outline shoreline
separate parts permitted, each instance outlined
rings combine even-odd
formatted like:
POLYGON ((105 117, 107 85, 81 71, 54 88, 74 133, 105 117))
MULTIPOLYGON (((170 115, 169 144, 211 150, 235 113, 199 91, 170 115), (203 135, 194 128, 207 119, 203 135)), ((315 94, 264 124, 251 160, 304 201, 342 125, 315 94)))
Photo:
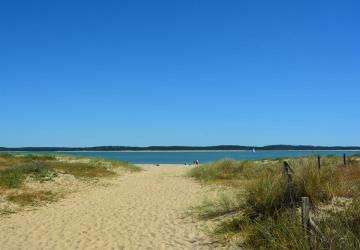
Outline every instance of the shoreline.
MULTIPOLYGON (((44 152, 48 153, 50 152, 61 153, 76 152, 74 153, 89 152, 97 152, 101 153, 102 152, 109 153, 113 152, 118 153, 124 152, 125 153, 160 153, 165 152, 172 153, 193 152, 199 153, 200 152, 247 152, 252 153, 252 151, 250 150, 134 150, 116 150, 112 151, 98 150, 90 150, 58 151, 35 151, 37 150, 31 151, 15 151, 8 150, 4 151, 0 151, 0 153, 3 152, 9 152, 14 153, 18 152, 23 153, 29 153, 34 152, 39 153, 44 152)), ((346 149, 342 150, 338 149, 334 150, 329 149, 319 150, 320 149, 312 150, 308 149, 304 150, 294 150, 290 149, 288 150, 256 150, 256 152, 345 152, 343 151, 350 152, 360 152, 360 149, 346 149)))

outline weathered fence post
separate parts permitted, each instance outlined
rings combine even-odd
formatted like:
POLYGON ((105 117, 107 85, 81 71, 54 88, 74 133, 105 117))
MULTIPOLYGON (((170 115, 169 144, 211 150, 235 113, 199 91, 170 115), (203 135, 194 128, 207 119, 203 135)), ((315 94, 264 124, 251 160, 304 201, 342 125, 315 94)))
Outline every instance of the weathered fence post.
POLYGON ((291 183, 292 181, 292 176, 290 170, 291 172, 290 164, 289 166, 288 162, 284 161, 283 173, 287 179, 288 183, 291 183))
POLYGON ((318 168, 320 171, 321 165, 321 157, 319 154, 317 157, 317 162, 318 168))
POLYGON ((309 241, 310 240, 309 236, 310 228, 310 208, 309 197, 302 197, 301 212, 301 220, 306 239, 309 241))
POLYGON ((344 152, 343 157, 343 162, 345 166, 347 165, 346 158, 346 154, 344 152))
POLYGON ((284 161, 283 172, 284 175, 287 181, 287 187, 289 191, 289 198, 290 206, 293 208, 295 208, 295 202, 292 194, 293 186, 292 179, 292 175, 293 171, 288 163, 289 162, 284 161))

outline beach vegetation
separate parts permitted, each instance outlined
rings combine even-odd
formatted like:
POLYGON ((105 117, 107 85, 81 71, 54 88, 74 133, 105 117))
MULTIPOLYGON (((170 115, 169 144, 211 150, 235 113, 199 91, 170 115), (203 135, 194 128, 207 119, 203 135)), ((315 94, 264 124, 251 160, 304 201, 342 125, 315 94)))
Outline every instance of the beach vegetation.
POLYGON ((342 157, 321 157, 321 169, 318 168, 316 157, 298 158, 287 160, 291 168, 291 183, 283 172, 283 160, 244 161, 224 160, 193 168, 187 174, 205 184, 230 187, 227 192, 215 198, 207 199, 199 206, 192 210, 195 215, 201 219, 211 219, 216 221, 216 225, 210 234, 225 244, 231 242, 246 249, 359 249, 360 243, 360 166, 358 157, 354 156, 349 159, 346 166, 343 164, 342 157), (317 237, 313 237, 309 240, 301 225, 300 214, 301 197, 309 197, 314 214, 314 219, 319 227, 326 242, 317 237))
POLYGON ((34 181, 40 184, 47 182, 51 182, 61 175, 69 175, 80 181, 85 180, 97 180, 103 177, 109 177, 116 176, 122 170, 134 172, 142 170, 141 168, 124 162, 113 160, 90 158, 64 156, 46 155, 38 155, 34 154, 22 155, 17 154, 1 153, 0 156, 0 195, 4 197, 7 201, 23 206, 43 204, 45 202, 51 202, 63 197, 58 193, 52 191, 54 190, 33 190, 26 185, 27 181, 34 181))
POLYGON ((63 196, 50 191, 39 191, 35 192, 25 192, 17 194, 11 194, 6 197, 7 200, 21 206, 33 206, 40 205, 45 203, 54 202, 58 200, 58 199, 63 196))

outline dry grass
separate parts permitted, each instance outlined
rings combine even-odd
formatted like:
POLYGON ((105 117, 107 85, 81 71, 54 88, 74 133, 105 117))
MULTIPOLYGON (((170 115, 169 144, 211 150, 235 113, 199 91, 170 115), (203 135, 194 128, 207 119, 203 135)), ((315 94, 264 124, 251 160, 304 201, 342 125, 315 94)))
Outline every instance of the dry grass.
POLYGON ((119 168, 131 171, 138 171, 141 169, 129 164, 117 161, 101 159, 91 159, 84 163, 83 162, 83 158, 65 157, 60 157, 61 161, 56 157, 47 155, 22 155, 0 154, 0 163, 2 167, 0 169, 0 188, 4 189, 13 188, 18 188, 22 186, 25 179, 29 176, 39 181, 47 180, 58 173, 69 174, 79 178, 92 178, 107 177, 116 175, 115 170, 119 168))
POLYGON ((213 236, 221 240, 225 243, 232 241, 247 249, 359 249, 360 243, 360 207, 359 203, 360 191, 360 166, 358 157, 349 158, 349 165, 343 166, 341 157, 322 157, 322 166, 320 171, 317 167, 317 162, 315 158, 301 158, 289 160, 293 173, 292 183, 288 183, 282 172, 282 161, 278 160, 268 161, 240 162, 228 160, 216 162, 208 165, 197 167, 191 170, 188 175, 208 184, 224 185, 233 187, 229 194, 219 199, 208 200, 198 208, 197 214, 201 219, 218 218, 220 222, 213 232, 213 236), (322 211, 321 216, 316 217, 318 223, 326 238, 332 239, 331 242, 324 243, 315 238, 308 242, 301 228, 298 211, 302 196, 309 196, 313 207, 321 207, 327 204, 334 209, 322 211), (350 206, 340 207, 332 203, 335 197, 350 197, 350 206))
POLYGON ((58 200, 61 196, 50 191, 40 191, 36 192, 26 192, 18 194, 14 194, 8 195, 6 199, 11 202, 15 203, 21 206, 31 206, 40 205, 45 203, 54 202, 58 200))
POLYGON ((335 172, 336 176, 341 184, 341 190, 339 187, 339 195, 347 197, 353 197, 360 194, 360 164, 357 162, 354 163, 356 164, 345 167, 339 167, 335 172))
MULTIPOLYGON (((188 176, 192 177, 203 182, 215 182, 225 184, 230 184, 235 183, 246 178, 255 176, 264 165, 259 162, 243 161, 237 161, 229 159, 226 159, 218 161, 206 165, 193 168, 189 171, 188 176)), ((273 166, 274 161, 268 164, 273 166)))
POLYGON ((61 175, 74 177, 80 181, 87 180, 96 180, 100 178, 115 176, 119 173, 119 170, 133 171, 140 171, 140 168, 123 162, 104 159, 60 156, 44 155, 24 155, 0 154, 0 195, 8 201, 22 206, 31 205, 40 205, 49 202, 55 201, 62 197, 58 193, 54 193, 52 189, 48 190, 42 190, 43 183, 52 181, 61 175), (41 189, 41 190, 33 190, 25 185, 30 180, 42 184, 36 187, 41 189))

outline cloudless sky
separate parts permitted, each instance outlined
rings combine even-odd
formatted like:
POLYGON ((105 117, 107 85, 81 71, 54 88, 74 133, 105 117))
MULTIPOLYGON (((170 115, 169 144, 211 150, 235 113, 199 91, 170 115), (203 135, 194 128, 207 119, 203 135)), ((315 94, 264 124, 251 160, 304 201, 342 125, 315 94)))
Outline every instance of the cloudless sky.
POLYGON ((0 146, 44 146, 147 145, 208 145, 227 144, 250 145, 288 144, 338 145, 360 145, 360 1, 302 0, 289 1, 247 0, 220 1, 216 0, 164 0, 72 1, 0 0, 0 146))

